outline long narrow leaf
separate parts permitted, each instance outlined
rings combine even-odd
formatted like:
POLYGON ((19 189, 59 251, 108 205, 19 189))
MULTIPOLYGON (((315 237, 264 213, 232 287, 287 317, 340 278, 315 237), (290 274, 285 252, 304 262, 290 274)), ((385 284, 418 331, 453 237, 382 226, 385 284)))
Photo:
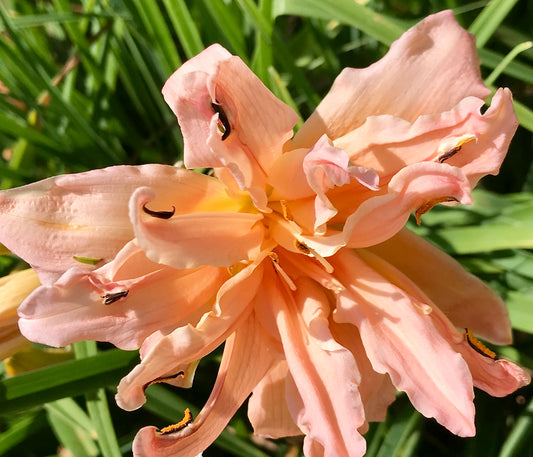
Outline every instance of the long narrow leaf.
POLYGON ((83 360, 75 360, 62 363, 30 372, 11 378, 0 381, 0 415, 6 414, 46 403, 57 399, 80 394, 102 387, 116 384, 131 368, 138 359, 137 353, 117 350, 109 350, 83 360))

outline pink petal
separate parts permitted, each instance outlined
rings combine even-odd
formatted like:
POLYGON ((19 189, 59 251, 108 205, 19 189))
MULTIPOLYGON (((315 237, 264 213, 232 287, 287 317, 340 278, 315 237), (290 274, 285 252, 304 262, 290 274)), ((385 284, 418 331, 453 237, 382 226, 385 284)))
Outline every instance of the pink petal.
POLYGON ((243 190, 248 189, 259 208, 266 209, 266 197, 264 187, 269 169, 282 152, 283 144, 292 137, 292 129, 298 119, 294 111, 275 97, 238 57, 227 55, 218 44, 210 47, 191 60, 191 64, 178 69, 168 80, 163 90, 165 98, 176 114, 183 132, 185 149, 184 154, 186 167, 228 167, 243 190), (202 65, 195 63, 195 59, 201 59, 202 65))
MULTIPOLYGON (((481 353, 479 348, 475 349, 472 347, 473 341, 469 342, 465 334, 460 333, 441 310, 430 302, 431 301, 404 273, 382 259, 366 251, 358 251, 358 253, 366 263, 377 271, 420 303, 430 304, 431 308, 430 316, 439 332, 456 352, 461 354, 467 363, 473 378, 473 384, 493 396, 505 396, 530 383, 530 374, 524 369, 506 360, 491 357, 490 353, 481 353)), ((478 314, 481 319, 484 314, 484 310, 479 309, 478 314)), ((475 323, 476 316, 472 316, 472 323, 475 323)), ((478 297, 473 297, 473 301, 478 301, 478 297)))
POLYGON ((178 270, 151 262, 135 244, 129 243, 114 261, 102 268, 92 272, 79 268, 69 269, 54 285, 42 286, 30 295, 19 309, 21 332, 32 341, 53 346, 62 346, 78 341, 90 340, 107 341, 125 350, 137 349, 150 334, 162 328, 182 326, 193 319, 194 313, 204 313, 199 308, 209 302, 228 276, 226 269, 204 266, 191 270, 178 270), (117 300, 105 305, 106 297, 112 297, 115 293, 117 300), (126 296, 120 295, 128 291, 126 296))
POLYGON ((376 372, 373 368, 367 356, 358 331, 353 325, 334 323, 330 323, 335 339, 352 353, 357 363, 358 368, 361 373, 361 382, 359 386, 359 390, 364 408, 366 421, 371 422, 380 422, 385 420, 387 413, 388 406, 396 399, 396 390, 388 375, 376 372))
POLYGON ((513 101, 511 91, 506 88, 500 88, 493 97, 490 108, 482 116, 484 123, 477 126, 479 130, 474 133, 478 139, 477 143, 466 145, 460 153, 455 155, 447 162, 451 165, 461 167, 468 178, 473 188, 483 176, 489 174, 496 175, 507 152, 510 143, 519 123, 513 108, 513 101))
POLYGON ((271 196, 271 200, 293 200, 313 196, 316 194, 309 185, 303 169, 303 163, 308 151, 307 147, 303 149, 295 149, 284 153, 275 161, 269 172, 269 183, 273 189, 271 196))
POLYGON ((252 314, 228 339, 215 385, 211 394, 206 404, 195 420, 182 431, 166 435, 159 434, 154 427, 145 427, 138 432, 133 444, 133 452, 135 456, 170 457, 178 455, 182 457, 194 457, 204 450, 217 438, 234 414, 257 384, 265 375, 273 362, 267 337, 260 331, 252 314))
POLYGON ((160 184, 181 171, 173 167, 161 165, 144 165, 139 167, 119 166, 72 175, 59 176, 18 188, 0 192, 0 241, 16 254, 22 257, 38 272, 41 282, 51 283, 70 267, 81 265, 73 256, 101 259, 99 265, 109 262, 125 243, 134 237, 128 214, 128 201, 135 188, 146 185, 159 189, 160 184))
POLYGON ((484 99, 491 93, 483 84, 480 76, 479 63, 473 36, 458 25, 451 11, 444 11, 428 17, 405 33, 392 45, 386 56, 366 69, 346 69, 338 76, 329 92, 295 137, 294 147, 310 147, 322 134, 327 134, 329 138, 336 139, 357 128, 370 116, 388 114, 413 122, 420 115, 437 113, 448 110, 465 97, 472 96, 484 99))
POLYGON ((483 175, 497 173, 518 124, 512 105, 512 95, 508 89, 500 89, 493 99, 490 109, 482 115, 480 109, 484 101, 474 97, 466 97, 450 110, 441 113, 421 116, 413 123, 388 115, 370 116, 362 126, 337 139, 334 143, 336 147, 346 150, 353 163, 375 169, 380 175, 382 185, 402 168, 410 164, 423 161, 444 161, 448 164, 461 167, 473 187, 483 175))
POLYGON ((317 195, 315 202, 315 231, 325 231, 325 225, 332 217, 336 215, 337 211, 326 195, 327 191, 335 187, 340 187, 350 182, 352 178, 356 179, 359 183, 366 187, 374 190, 378 190, 379 177, 373 170, 362 167, 357 167, 350 164, 348 154, 343 150, 332 146, 328 138, 324 134, 310 150, 303 161, 303 168, 309 185, 317 195))
POLYGON ((154 343, 150 343, 150 351, 143 351, 143 361, 133 369, 119 384, 116 397, 118 405, 125 410, 131 410, 139 408, 145 401, 143 386, 158 378, 175 374, 212 351, 222 343, 246 318, 252 310, 250 303, 260 286, 263 270, 262 266, 255 263, 247 267, 224 283, 220 289, 215 303, 210 311, 204 314, 196 325, 185 325, 174 330, 165 336, 158 337, 154 343))
POLYGON ((403 228, 409 217, 410 213, 442 198, 453 198, 457 202, 468 204, 472 202, 469 183, 460 169, 444 164, 428 162, 414 164, 404 168, 391 179, 386 193, 368 199, 361 204, 347 219, 342 232, 336 232, 332 230, 321 237, 302 237, 307 244, 321 255, 325 257, 332 255, 345 245, 352 247, 365 247, 380 243, 391 237, 403 228))
POLYGON ((525 369, 505 359, 493 358, 479 352, 473 348, 468 341, 465 335, 460 334, 447 318, 437 308, 432 317, 440 331, 448 340, 456 351, 462 355, 468 366, 473 378, 473 382, 474 386, 483 390, 492 396, 501 397, 508 395, 514 392, 518 389, 530 383, 531 379, 530 373, 525 369))
POLYGON ((505 359, 492 360, 477 353, 473 354, 471 351, 467 357, 465 353, 467 348, 461 352, 468 364, 474 380, 474 386, 486 392, 491 396, 502 397, 510 394, 522 387, 531 383, 531 374, 525 369, 505 359))
POLYGON ((287 361, 281 360, 276 363, 254 389, 248 404, 248 416, 253 427, 255 434, 272 438, 279 438, 289 436, 301 435, 302 433, 293 420, 287 407, 286 392, 286 380, 288 372, 287 361))
POLYGON ((343 250, 330 259, 335 268, 336 275, 348 289, 339 294, 335 320, 352 324, 358 327, 368 357, 377 372, 388 373, 397 389, 405 391, 414 407, 426 417, 432 417, 455 434, 462 436, 471 436, 475 435, 472 377, 464 360, 441 335, 432 318, 427 305, 417 303, 414 299, 371 269, 353 253, 343 250))
MULTIPOLYGON (((157 197, 151 188, 140 188, 133 195, 130 204, 130 215, 138 242, 149 258, 156 262, 178 268, 192 268, 206 264, 217 266, 230 266, 238 262, 253 259, 258 255, 264 235, 264 227, 258 222, 264 217, 259 213, 225 212, 201 212, 186 214, 177 214, 168 219, 164 219, 147 214, 145 208, 153 206, 151 202, 157 197)), ((176 209, 180 206, 171 205, 176 209)))
POLYGON ((512 339, 511 324, 506 306, 498 295, 478 278, 466 272, 458 262, 431 244, 407 229, 403 229, 392 238, 382 243, 368 248, 372 252, 378 255, 407 276, 432 300, 457 327, 463 328, 467 327, 482 338, 497 344, 510 344, 512 339))
POLYGON ((364 413, 357 386, 360 382, 360 375, 352 354, 333 339, 328 327, 329 302, 321 290, 313 281, 301 279, 298 284, 295 298, 286 293, 285 302, 280 301, 272 304, 277 318, 285 354, 295 389, 287 398, 289 409, 298 426, 306 435, 305 442, 318 441, 324 448, 324 457, 346 457, 363 456, 366 447, 364 439, 357 433, 357 429, 364 423, 364 413))

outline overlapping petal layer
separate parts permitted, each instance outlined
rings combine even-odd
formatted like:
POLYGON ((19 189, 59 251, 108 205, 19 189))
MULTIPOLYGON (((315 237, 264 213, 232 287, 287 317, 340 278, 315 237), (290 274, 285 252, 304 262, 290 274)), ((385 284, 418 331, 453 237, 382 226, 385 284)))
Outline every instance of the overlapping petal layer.
POLYGON ((498 295, 484 283, 474 276, 466 272, 458 262, 428 242, 404 228, 396 235, 383 243, 367 248, 372 252, 380 256, 407 276, 436 304, 457 327, 462 328, 468 327, 481 337, 496 344, 509 344, 512 338, 511 331, 511 324, 506 306, 498 295))
POLYGON ((266 210, 267 199, 264 188, 269 170, 274 162, 282 153, 283 144, 292 137, 292 130, 298 119, 294 111, 275 97, 248 68, 240 58, 230 55, 218 45, 213 45, 204 51, 201 58, 193 64, 182 67, 169 78, 162 91, 167 102, 176 114, 184 135, 185 147, 184 155, 186 167, 225 167, 230 171, 241 188, 249 191, 257 207, 262 210, 266 210))
POLYGON ((227 340, 217 379, 211 395, 203 409, 194 421, 181 432, 168 435, 162 435, 153 427, 146 427, 140 430, 133 443, 133 452, 136 457, 172 457, 176 455, 183 457, 195 457, 214 441, 222 431, 233 415, 248 396, 252 390, 265 375, 273 363, 273 354, 271 354, 267 336, 258 329, 253 315, 250 315, 227 340))
POLYGON ((91 339, 110 342, 125 350, 137 349, 150 334, 162 328, 181 326, 194 321, 195 314, 206 312, 218 290, 228 277, 227 269, 205 266, 189 270, 176 270, 150 261, 134 242, 126 245, 114 261, 100 269, 90 272, 81 268, 70 269, 53 285, 40 287, 26 300, 19 310, 19 325, 23 333, 33 341, 54 346, 62 346, 73 342, 91 339))
POLYGON ((380 373, 388 373, 396 388, 406 392, 416 409, 427 417, 433 417, 452 432, 461 436, 471 436, 475 435, 472 377, 464 360, 450 345, 437 329, 430 315, 431 310, 419 305, 407 294, 371 269, 353 253, 342 251, 332 260, 338 277, 346 285, 346 290, 340 293, 334 318, 338 322, 350 323, 358 327, 364 347, 374 369, 380 373), (351 271, 358 271, 358 277, 352 278, 351 271))
POLYGON ((439 113, 450 109, 468 95, 484 99, 491 93, 482 83, 474 38, 456 23, 452 11, 444 11, 428 17, 405 33, 391 45, 389 52, 379 61, 365 69, 346 68, 336 79, 330 91, 296 135, 294 141, 294 147, 311 147, 317 139, 325 133, 333 141, 362 125, 369 116, 388 114, 412 122, 422 115, 439 113))
POLYGON ((211 310, 203 315, 196 325, 188 324, 177 328, 166 335, 161 336, 154 344, 150 344, 150 351, 144 351, 142 362, 133 369, 119 384, 116 398, 118 403, 123 409, 130 410, 137 409, 145 402, 144 391, 144 386, 158 378, 178 373, 190 364, 208 354, 225 341, 251 312, 250 302, 259 288, 262 276, 262 267, 252 264, 224 283, 218 293, 216 301, 211 310))

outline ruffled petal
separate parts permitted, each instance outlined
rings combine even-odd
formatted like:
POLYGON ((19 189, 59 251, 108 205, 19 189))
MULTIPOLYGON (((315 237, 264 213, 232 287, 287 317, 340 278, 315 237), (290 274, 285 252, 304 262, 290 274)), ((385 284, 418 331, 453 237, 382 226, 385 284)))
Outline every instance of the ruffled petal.
POLYGON ((199 309, 215 297, 218 290, 228 277, 227 269, 204 266, 191 270, 179 270, 156 264, 148 260, 140 248, 133 243, 129 243, 113 262, 91 273, 84 269, 69 269, 54 285, 42 286, 30 295, 19 309, 21 332, 32 341, 53 346, 63 346, 74 342, 88 340, 107 341, 122 349, 129 350, 137 349, 150 334, 162 328, 182 326, 193 320, 194 314, 206 312, 199 309))
POLYGON ((398 390, 405 391, 414 407, 426 417, 433 417, 453 433, 463 437, 475 435, 472 376, 462 356, 450 347, 450 343, 441 335, 431 316, 431 308, 426 304, 421 304, 371 269, 353 253, 343 250, 330 259, 335 268, 335 273, 348 289, 338 295, 337 308, 334 317, 337 322, 350 323, 358 327, 368 357, 377 372, 389 374, 393 383, 398 390))
POLYGON ((465 97, 472 96, 485 100, 491 92, 482 84, 474 37, 458 25, 451 11, 444 11, 428 17, 405 33, 393 44, 384 58, 365 69, 345 68, 335 81, 330 91, 294 138, 294 147, 310 147, 324 132, 330 139, 336 139, 357 128, 370 116, 388 114, 413 122, 420 115, 437 113, 448 110, 465 97))
POLYGON ((203 212, 184 214, 166 213, 165 218, 147 213, 146 209, 157 196, 150 188, 144 187, 137 190, 132 197, 130 204, 130 215, 138 242, 149 258, 156 262, 178 268, 194 268, 200 265, 227 266, 255 258, 259 253, 264 236, 264 227, 257 223, 264 217, 259 213, 225 212, 203 212))
POLYGON ((457 327, 462 328, 468 327, 480 337, 496 344, 510 344, 512 339, 511 324, 506 306, 499 296, 488 286, 475 276, 466 272, 462 266, 454 259, 422 238, 416 235, 407 229, 403 229, 392 238, 380 244, 366 248, 371 252, 381 257, 411 279, 444 313, 457 327))
POLYGON ((255 434, 275 439, 289 436, 302 435, 301 431, 295 423, 291 416, 287 406, 286 382, 288 371, 288 366, 286 360, 280 360, 272 367, 266 375, 254 389, 248 403, 248 416, 254 430, 255 434))
POLYGON ((518 124, 513 108, 511 92, 507 89, 501 89, 495 94, 490 108, 482 115, 480 111, 484 100, 468 96, 450 110, 437 114, 420 116, 413 124, 391 115, 372 116, 361 126, 333 142, 336 147, 346 150, 353 163, 374 169, 379 173, 382 186, 402 168, 410 164, 423 161, 437 161, 460 167, 468 178, 472 187, 486 174, 496 174, 499 169, 518 124))
POLYGON ((220 62, 231 58, 231 54, 219 44, 210 46, 193 58, 188 60, 168 78, 162 90, 163 97, 178 119, 183 136, 184 146, 184 161, 186 167, 192 168, 210 167, 214 168, 224 166, 216 153, 208 146, 207 139, 209 135, 211 120, 216 116, 211 104, 213 100, 209 89, 210 83, 217 73, 220 62))
POLYGON ((166 336, 159 337, 150 347, 150 351, 143 351, 143 359, 120 383, 117 390, 116 400, 119 406, 127 411, 139 408, 145 401, 144 386, 156 379, 175 374, 187 368, 189 364, 203 357, 224 342, 227 338, 249 314, 253 308, 249 305, 261 283, 263 269, 262 265, 251 264, 236 275, 226 281, 219 291, 216 302, 211 311, 203 315, 197 325, 185 325, 174 330, 166 336))
POLYGON ((301 237, 307 244, 321 255, 325 257, 332 255, 345 245, 354 248, 371 246, 383 242, 401 230, 407 221, 411 212, 416 211, 417 217, 426 212, 436 203, 445 202, 472 204, 471 191, 468 181, 460 169, 446 164, 428 162, 426 163, 416 163, 406 167, 396 174, 390 182, 386 193, 367 199, 347 218, 343 228, 343 232, 328 231, 325 236, 301 237))
POLYGON ((328 138, 324 134, 310 150, 303 162, 303 168, 309 185, 317 195, 315 201, 315 232, 322 233, 326 230, 325 224, 337 214, 337 210, 326 195, 329 189, 342 186, 349 183, 353 178, 364 186, 373 190, 378 190, 379 177, 373 170, 360 166, 351 165, 346 151, 332 146, 328 138))
MULTIPOLYGON (((471 332, 471 326, 465 335, 460 333, 441 310, 432 304, 430 299, 404 273, 382 259, 366 251, 357 251, 365 262, 420 303, 424 303, 431 306, 430 316, 439 332, 456 352, 461 354, 467 363, 473 378, 473 384, 493 396, 505 396, 528 384, 532 380, 528 371, 509 361, 500 358, 476 339, 471 332)), ((484 310, 478 309, 479 317, 483 316, 484 310)), ((475 324, 475 316, 472 316, 472 324, 475 324)), ((478 300, 477 296, 472 299, 478 300)))
POLYGON ((479 180, 487 174, 496 175, 507 153, 510 142, 519 124, 518 120, 514 111, 512 93, 508 88, 499 88, 493 98, 489 108, 480 119, 475 120, 478 124, 474 130, 477 141, 464 146, 460 153, 456 154, 447 161, 450 165, 460 167, 468 178, 473 189, 479 180))
POLYGON ((138 432, 133 444, 133 452, 136 457, 170 457, 178 455, 182 457, 194 457, 204 450, 217 438, 229 421, 257 384, 265 375, 272 364, 273 360, 267 336, 258 328, 253 313, 227 340, 215 386, 206 404, 195 420, 182 430, 176 433, 164 434, 158 433, 154 427, 145 427, 138 432))
POLYGON ((180 172, 176 168, 162 165, 144 165, 139 167, 119 166, 77 174, 58 176, 18 188, 0 192, 0 241, 13 252, 26 260, 37 272, 42 283, 51 283, 69 268, 81 265, 73 257, 84 257, 95 259, 101 265, 113 259, 116 254, 134 235, 128 216, 128 202, 134 190, 141 186, 153 186, 156 190, 168 177, 180 172))
POLYGON ((191 60, 202 59, 205 69, 196 64, 180 68, 169 78, 163 90, 165 98, 176 114, 184 135, 184 157, 186 167, 227 167, 243 189, 248 190, 259 209, 266 210, 266 197, 264 189, 268 172, 275 160, 281 155, 283 144, 292 137, 292 129, 299 118, 293 110, 275 97, 238 57, 225 54, 219 45, 213 45, 191 60), (206 55, 214 55, 212 60, 207 60, 206 55))
POLYGON ((285 302, 276 302, 272 304, 276 314, 286 358, 297 394, 288 393, 288 405, 295 422, 306 436, 304 443, 317 440, 323 447, 325 457, 346 457, 363 456, 366 446, 362 436, 356 431, 365 421, 363 408, 358 390, 360 375, 352 354, 333 339, 328 326, 329 303, 319 286, 309 280, 303 279, 297 282, 298 286, 294 299, 291 295, 286 294, 285 302))

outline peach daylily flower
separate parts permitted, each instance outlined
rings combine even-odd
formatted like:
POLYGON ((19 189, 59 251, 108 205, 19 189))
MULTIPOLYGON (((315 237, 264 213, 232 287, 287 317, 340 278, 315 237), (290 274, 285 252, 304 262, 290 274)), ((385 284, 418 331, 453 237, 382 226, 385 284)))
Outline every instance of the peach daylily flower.
POLYGON ((33 265, 43 284, 19 308, 21 332, 31 340, 56 346, 86 339, 108 341, 123 349, 140 348, 141 362, 120 382, 116 399, 128 411, 142 406, 146 389, 155 382, 191 387, 198 360, 225 342, 221 364, 213 392, 199 415, 164 429, 143 428, 134 440, 133 451, 136 457, 195 456, 211 444, 251 392, 248 414, 256 433, 273 437, 304 435, 305 457, 361 457, 365 452, 364 432, 369 422, 383 420, 397 389, 406 392, 416 409, 462 437, 474 435, 474 385, 496 396, 506 395, 529 382, 529 373, 509 361, 497 358, 474 339, 473 334, 500 345, 511 341, 511 327, 505 305, 490 289, 433 246, 403 228, 413 210, 417 219, 437 203, 471 204, 471 190, 483 175, 497 172, 517 125, 509 89, 499 89, 484 115, 479 111, 490 92, 482 83, 473 38, 457 24, 450 11, 431 16, 403 35, 382 60, 366 69, 345 69, 310 119, 292 139, 297 115, 276 98, 240 60, 215 44, 179 68, 166 83, 162 93, 179 120, 184 138, 186 168, 214 167, 215 177, 164 165, 123 166, 52 178, 0 194, 0 241, 33 265))

